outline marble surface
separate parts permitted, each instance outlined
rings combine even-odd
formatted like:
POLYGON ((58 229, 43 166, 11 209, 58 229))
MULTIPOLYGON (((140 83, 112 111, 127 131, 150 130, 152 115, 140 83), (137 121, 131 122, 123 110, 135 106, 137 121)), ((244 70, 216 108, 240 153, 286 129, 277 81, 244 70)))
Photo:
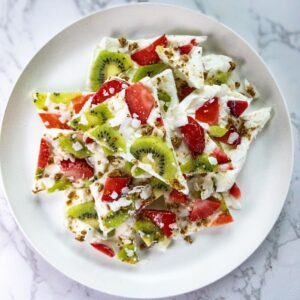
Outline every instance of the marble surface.
MULTIPOLYGON (((234 0, 187 0, 165 1, 160 2, 177 4, 199 10, 218 19, 236 31, 249 41, 268 64, 279 83, 286 98, 293 126, 295 141, 295 165, 292 182, 286 203, 278 221, 265 241, 249 259, 233 272, 217 282, 200 290, 173 298, 179 300, 210 299, 248 299, 300 299, 300 206, 298 202, 300 191, 299 179, 300 167, 300 92, 297 80, 300 63, 300 25, 299 18, 300 2, 296 0, 275 0, 271 1, 249 0, 238 1, 234 0)), ((0 0, 0 116, 3 117, 5 106, 14 83, 22 69, 38 49, 57 32, 77 19, 98 9, 126 2, 131 3, 145 1, 73 0, 0 0)), ((13 299, 21 300, 34 299, 65 299, 118 299, 115 297, 106 295, 87 288, 67 278, 53 268, 31 249, 18 228, 7 206, 5 196, 0 188, 0 300, 13 299)))

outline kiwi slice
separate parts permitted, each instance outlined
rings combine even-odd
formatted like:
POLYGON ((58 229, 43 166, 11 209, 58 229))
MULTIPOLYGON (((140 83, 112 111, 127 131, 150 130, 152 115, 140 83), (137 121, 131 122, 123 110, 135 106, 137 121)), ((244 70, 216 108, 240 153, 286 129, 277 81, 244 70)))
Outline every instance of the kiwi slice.
POLYGON ((152 177, 150 181, 151 188, 155 190, 168 191, 169 187, 169 186, 162 181, 154 177, 152 177))
POLYGON ((134 225, 133 227, 140 235, 142 239, 148 247, 152 245, 153 243, 158 242, 164 238, 164 235, 158 226, 157 226, 152 222, 146 219, 147 218, 142 218, 138 220, 137 220, 134 225))
POLYGON ((137 138, 130 147, 130 151, 133 156, 138 160, 143 163, 150 164, 156 173, 163 177, 168 183, 172 183, 176 176, 176 172, 177 172, 175 159, 172 151, 167 145, 167 144, 158 137, 142 136, 144 137, 137 138))
POLYGON ((103 142, 105 147, 106 147, 115 153, 121 151, 125 152, 126 150, 126 144, 124 139, 118 131, 107 124, 103 124, 94 128, 90 133, 92 137, 96 139, 101 142, 103 142))
POLYGON ((126 244, 120 247, 120 248, 117 254, 117 258, 123 262, 129 263, 130 264, 134 264, 138 262, 138 258, 136 250, 136 245, 133 243, 129 244, 126 244))
POLYGON ((71 186, 71 182, 65 177, 63 177, 55 181, 54 185, 46 191, 48 191, 48 193, 52 193, 56 191, 60 191, 65 190, 71 186))
POLYGON ((225 135, 227 133, 228 129, 223 127, 217 126, 210 126, 209 128, 209 132, 210 136, 215 137, 221 137, 225 135))
POLYGON ((165 92, 161 90, 158 90, 157 95, 158 95, 158 99, 163 102, 164 102, 163 108, 165 112, 166 111, 167 111, 169 107, 171 100, 171 99, 170 95, 165 92))
POLYGON ((48 93, 41 93, 37 92, 33 94, 33 101, 37 109, 42 110, 46 109, 45 108, 45 103, 48 95, 46 94, 48 93))
POLYGON ((94 228, 98 228, 99 226, 98 221, 98 217, 97 212, 95 208, 95 204, 93 200, 88 202, 83 203, 70 207, 67 212, 67 216, 71 218, 77 218, 93 227, 94 228))
POLYGON ((136 167, 132 169, 131 173, 133 177, 137 178, 143 175, 147 174, 147 172, 142 169, 138 167, 136 167))
POLYGON ((115 76, 127 70, 133 66, 133 62, 128 54, 115 52, 110 52, 106 50, 102 50, 98 55, 94 61, 91 69, 89 77, 90 81, 90 87, 92 91, 97 91, 101 86, 104 82, 106 80, 111 76, 115 76))
POLYGON ((75 137, 70 136, 72 135, 67 136, 61 135, 58 140, 59 140, 59 144, 63 151, 67 152, 67 153, 71 154, 77 158, 81 159, 86 158, 92 155, 92 152, 88 150, 81 138, 75 137), (78 149, 75 148, 78 147, 78 149))
POLYGON ((219 85, 223 84, 227 82, 230 75, 230 72, 217 71, 217 73, 211 77, 210 77, 205 80, 205 84, 212 85, 219 85))
POLYGON ((83 113, 86 120, 86 123, 83 124, 81 121, 83 116, 80 116, 74 119, 70 122, 70 125, 77 130, 86 131, 89 129, 94 128, 95 126, 104 124, 105 122, 113 117, 113 115, 105 103, 101 103, 89 111, 83 113))
POLYGON ((156 63, 158 64, 153 64, 149 65, 141 66, 137 69, 132 79, 133 82, 137 82, 139 81, 143 78, 147 76, 152 77, 156 75, 165 70, 168 66, 163 63, 156 63))
POLYGON ((208 155, 206 154, 202 154, 182 165, 181 166, 181 171, 184 173, 205 173, 214 171, 215 173, 218 169, 218 165, 213 165, 209 162, 208 155))
POLYGON ((115 212, 113 211, 111 211, 103 218, 103 225, 107 228, 116 228, 126 221, 127 220, 129 216, 128 211, 128 209, 121 209, 115 212))
POLYGON ((50 101, 54 103, 61 104, 69 105, 70 103, 73 99, 82 95, 82 93, 78 92, 64 92, 60 93, 51 93, 50 96, 50 101))

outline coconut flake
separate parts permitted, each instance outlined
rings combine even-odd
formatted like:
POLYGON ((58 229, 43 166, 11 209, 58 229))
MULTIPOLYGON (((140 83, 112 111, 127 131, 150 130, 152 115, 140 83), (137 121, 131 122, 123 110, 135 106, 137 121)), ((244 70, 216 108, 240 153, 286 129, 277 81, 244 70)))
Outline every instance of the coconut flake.
POLYGON ((115 200, 116 199, 117 199, 119 195, 118 194, 118 193, 114 192, 116 191, 113 191, 110 196, 111 196, 111 198, 115 200))
POLYGON ((82 148, 83 150, 83 148, 82 144, 77 141, 76 142, 72 144, 73 149, 76 151, 80 151, 82 148))
POLYGON ((239 137, 239 134, 237 132, 234 132, 230 133, 230 134, 228 138, 228 142, 229 144, 233 144, 239 137))

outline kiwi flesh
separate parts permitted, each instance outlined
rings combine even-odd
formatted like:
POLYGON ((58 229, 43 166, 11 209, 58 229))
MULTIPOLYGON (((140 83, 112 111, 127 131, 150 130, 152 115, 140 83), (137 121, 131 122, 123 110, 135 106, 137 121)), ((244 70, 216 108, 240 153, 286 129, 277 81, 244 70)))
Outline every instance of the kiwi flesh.
POLYGON ((128 209, 123 208, 125 209, 121 209, 115 212, 114 211, 110 211, 103 219, 103 225, 107 228, 116 228, 126 221, 129 218, 128 209))
POLYGON ((50 96, 50 101, 54 103, 61 104, 69 105, 70 103, 73 99, 82 95, 82 93, 78 92, 63 92, 59 93, 51 93, 50 96))
POLYGON ((126 144, 124 139, 118 131, 107 124, 103 124, 94 128, 90 133, 92 137, 99 141, 103 143, 103 146, 107 147, 107 148, 115 153, 118 152, 125 152, 126 150, 126 144))
POLYGON ((138 160, 143 163, 150 164, 156 173, 165 179, 166 182, 172 184, 176 176, 176 172, 177 172, 175 159, 172 150, 168 147, 166 143, 158 137, 142 136, 144 137, 137 138, 130 147, 130 151, 133 156, 138 160))
POLYGON ((50 193, 52 193, 56 191, 60 191, 65 190, 71 186, 71 182, 65 177, 63 177, 55 181, 54 185, 50 188, 48 188, 47 192, 50 193))
POLYGON ((158 99, 164 103, 163 108, 165 112, 168 110, 171 100, 171 99, 170 95, 162 90, 158 90, 157 95, 158 95, 158 99))
POLYGON ((138 257, 136 251, 136 245, 133 243, 129 243, 131 244, 125 244, 122 246, 120 248, 117 254, 117 258, 123 262, 129 263, 130 264, 134 264, 138 262, 138 257))
POLYGON ((203 154, 198 156, 194 159, 189 160, 188 162, 182 165, 181 166, 181 171, 186 174, 191 173, 205 173, 214 171, 215 173, 218 169, 218 165, 212 165, 209 161, 208 156, 207 154, 203 154))
POLYGON ((101 103, 89 111, 84 112, 85 117, 87 121, 87 124, 82 124, 80 121, 81 117, 80 116, 72 120, 71 119, 70 125, 75 129, 81 130, 82 131, 86 131, 90 129, 95 127, 95 126, 104 124, 105 122, 113 117, 113 115, 105 103, 101 103))
POLYGON ((92 152, 88 150, 81 138, 75 137, 74 139, 71 135, 67 136, 61 135, 58 140, 59 140, 59 144, 63 151, 67 152, 67 153, 71 154, 77 158, 81 159, 89 157, 92 155, 92 152), (74 144, 82 145, 80 150, 75 150, 74 148, 74 144))
POLYGON ((92 91, 97 91, 101 86, 104 82, 106 80, 111 76, 115 76, 119 74, 124 72, 133 66, 133 63, 129 55, 124 53, 112 52, 106 50, 102 50, 98 55, 94 61, 91 69, 89 77, 90 81, 90 87, 92 91))
POLYGON ((214 75, 210 77, 205 80, 205 84, 212 85, 218 85, 225 84, 227 82, 230 75, 230 72, 216 71, 218 72, 214 75))
POLYGON ((156 63, 158 64, 153 64, 149 65, 141 66, 137 69, 132 79, 133 82, 137 82, 139 81, 143 78, 147 76, 152 77, 156 75, 165 70, 168 66, 163 63, 156 63))
POLYGON ((78 218, 78 219, 94 228, 98 228, 99 226, 98 221, 98 217, 97 212, 95 208, 95 204, 93 200, 88 202, 83 203, 70 207, 67 212, 67 216, 71 218, 78 218))
POLYGON ((45 103, 48 95, 46 94, 48 93, 41 93, 37 92, 33 94, 33 100, 34 104, 38 110, 44 110, 45 108, 45 103))
POLYGON ((154 223, 150 221, 145 218, 139 218, 135 223, 133 227, 135 231, 137 231, 140 235, 142 239, 148 247, 152 245, 153 243, 158 242, 165 237, 159 227, 154 224, 154 223))

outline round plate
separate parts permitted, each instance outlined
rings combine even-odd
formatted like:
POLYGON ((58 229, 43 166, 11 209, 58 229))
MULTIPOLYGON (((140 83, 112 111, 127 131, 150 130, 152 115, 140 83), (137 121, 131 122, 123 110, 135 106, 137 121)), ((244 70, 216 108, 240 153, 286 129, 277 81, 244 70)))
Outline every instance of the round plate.
POLYGON ((197 289, 209 284, 227 274, 249 257, 265 238, 274 224, 283 206, 290 182, 293 159, 293 149, 290 123, 285 102, 275 82, 266 66, 249 45, 231 30, 214 20, 197 12, 173 6, 153 4, 143 4, 117 7, 101 11, 80 20, 59 33, 38 52, 27 66, 15 85, 5 112, 2 128, 0 156, 2 177, 8 200, 18 224, 34 248, 52 265, 69 277, 85 285, 106 293, 122 296, 140 298, 171 296, 197 289), (245 166, 238 181, 243 193, 243 210, 234 213, 235 222, 224 227, 208 229, 197 234, 194 243, 190 245, 177 241, 165 252, 150 252, 146 261, 134 266, 128 266, 103 256, 88 245, 78 242, 65 230, 63 222, 63 194, 36 196, 31 195, 32 180, 38 153, 39 142, 43 128, 31 101, 31 94, 34 90, 47 91, 86 89, 86 77, 93 47, 100 41, 103 36, 147 37, 160 35, 164 33, 187 34, 200 34, 199 29, 210 38, 207 47, 218 53, 227 54, 240 61, 242 74, 254 82, 261 93, 261 100, 256 102, 257 107, 270 106, 274 109, 272 119, 252 146, 245 166))

